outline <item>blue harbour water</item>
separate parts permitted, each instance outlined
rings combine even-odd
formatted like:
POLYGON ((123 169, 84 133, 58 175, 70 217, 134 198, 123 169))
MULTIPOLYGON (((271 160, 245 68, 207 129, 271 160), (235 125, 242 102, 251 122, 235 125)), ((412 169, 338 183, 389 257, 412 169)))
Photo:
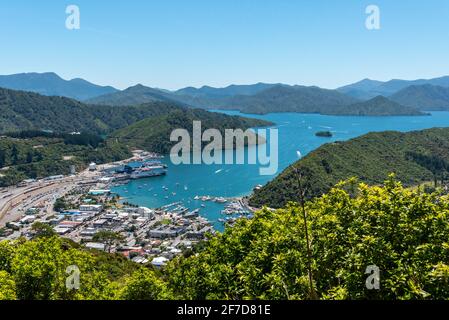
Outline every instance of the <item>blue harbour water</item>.
MULTIPOLYGON (((271 180, 284 169, 298 159, 298 150, 303 157, 323 144, 335 141, 344 141, 374 131, 382 131, 393 130, 405 132, 435 127, 449 127, 449 112, 432 112, 430 116, 370 117, 340 116, 327 116, 315 114, 281 113, 262 115, 247 115, 234 111, 223 111, 223 113, 268 120, 276 124, 272 127, 278 129, 279 135, 278 149, 279 153, 279 168, 276 174, 265 176, 259 174, 259 166, 247 164, 239 165, 208 165, 204 164, 196 165, 173 165, 168 156, 162 161, 168 165, 168 172, 166 176, 156 177, 132 181, 126 185, 114 187, 112 191, 118 193, 128 201, 142 206, 153 207, 160 207, 167 204, 180 201, 191 210, 200 208, 200 213, 211 221, 218 230, 222 230, 223 226, 217 220, 223 217, 220 212, 224 206, 213 202, 205 202, 194 200, 195 195, 204 196, 238 197, 250 194, 254 187, 259 184, 264 184, 271 180), (334 134, 332 138, 315 137, 317 131, 330 131, 334 134), (202 203, 205 207, 201 208, 202 203)), ((266 148, 270 150, 269 139, 266 148)), ((230 150, 225 152, 234 152, 230 150)))

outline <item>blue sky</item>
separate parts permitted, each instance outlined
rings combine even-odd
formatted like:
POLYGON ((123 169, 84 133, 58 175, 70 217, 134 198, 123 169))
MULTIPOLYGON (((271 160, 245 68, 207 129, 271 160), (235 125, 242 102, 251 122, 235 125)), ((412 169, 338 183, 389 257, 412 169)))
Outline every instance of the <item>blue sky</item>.
POLYGON ((96 83, 124 88, 139 83, 154 87, 173 89, 189 86, 243 84, 259 82, 280 82, 292 84, 314 85, 333 88, 365 78, 384 80, 395 78, 411 79, 436 77, 449 74, 449 0, 179 0, 32 0, 5 0, 0 2, 0 36, 3 44, 0 53, 0 74, 53 71, 67 79, 81 77, 96 83), (373 31, 365 29, 365 7, 371 4, 377 4, 381 11, 381 29, 373 31), (81 30, 70 30, 65 29, 66 7, 71 4, 79 5, 81 15, 81 30))

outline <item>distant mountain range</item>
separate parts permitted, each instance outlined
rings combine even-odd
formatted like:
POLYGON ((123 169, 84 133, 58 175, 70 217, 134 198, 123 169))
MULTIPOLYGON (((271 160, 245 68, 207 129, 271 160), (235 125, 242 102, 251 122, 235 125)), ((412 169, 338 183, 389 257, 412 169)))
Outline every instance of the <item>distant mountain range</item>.
POLYGON ((412 107, 417 108, 421 110, 425 110, 440 111, 449 110, 449 87, 444 87, 427 84, 425 85, 415 85, 407 87, 392 95, 390 98, 395 101, 403 105, 412 107))
MULTIPOLYGON (((64 133, 77 132, 84 132, 100 134, 110 134, 115 130, 126 127, 144 119, 150 118, 154 119, 166 115, 171 115, 163 120, 172 123, 179 123, 174 111, 192 111, 192 109, 169 103, 157 101, 139 105, 118 107, 98 105, 88 105, 78 101, 64 97, 44 96, 36 93, 4 89, 0 89, 0 133, 28 130, 47 130, 64 133)), ((209 121, 211 119, 218 119, 232 123, 240 128, 239 124, 246 130, 250 122, 254 126, 264 126, 272 124, 264 121, 224 115, 216 116, 216 113, 200 110, 195 120, 209 121)), ((169 140, 169 136, 160 136, 160 142, 169 140)), ((222 126, 217 121, 216 126, 222 126)))
POLYGON ((260 114, 280 112, 293 112, 316 113, 335 115, 418 115, 422 114, 413 108, 402 106, 387 99, 374 99, 368 103, 357 104, 358 100, 334 90, 323 89, 318 87, 292 86, 277 84, 264 84, 260 83, 255 85, 233 86, 222 88, 203 87, 199 89, 189 88, 179 90, 175 92, 169 92, 140 85, 132 87, 120 92, 109 94, 88 100, 88 103, 120 106, 159 101, 181 104, 187 106, 209 109, 234 109, 249 114, 260 114))
POLYGON ((317 113, 327 114, 332 109, 348 105, 356 102, 357 100, 333 90, 322 89, 318 87, 277 85, 250 96, 234 96, 227 99, 226 104, 221 107, 228 109, 237 109, 244 113, 260 114, 276 112, 294 112, 317 113))
POLYGON ((35 92, 43 95, 52 96, 62 96, 79 100, 84 100, 101 95, 117 92, 118 90, 110 86, 99 86, 82 79, 78 78, 70 80, 65 80, 58 76, 57 74, 49 72, 50 73, 25 73, 10 75, 0 75, 0 87, 9 89, 35 92))
POLYGON ((430 79, 421 79, 409 81, 396 79, 385 82, 367 79, 337 89, 337 91, 361 100, 367 100, 380 95, 388 97, 397 102, 423 110, 433 111, 440 110, 449 110, 449 99, 447 94, 442 93, 442 88, 449 88, 449 76, 430 79), (413 99, 418 98, 418 100, 413 99))
POLYGON ((369 100, 355 103, 350 105, 338 107, 328 111, 327 114, 344 115, 372 116, 403 116, 407 115, 409 116, 414 115, 418 116, 427 114, 413 107, 407 106, 402 105, 396 102, 382 96, 378 96, 369 100))
POLYGON ((231 85, 224 88, 216 88, 208 86, 204 86, 198 89, 197 88, 189 87, 175 91, 175 94, 180 95, 185 95, 193 97, 208 97, 212 96, 221 97, 227 97, 239 95, 254 95, 260 92, 282 84, 274 84, 258 83, 251 85, 231 85))
POLYGON ((167 102, 184 104, 181 99, 177 99, 174 94, 167 91, 162 90, 148 87, 138 84, 138 85, 130 87, 122 91, 118 91, 113 93, 103 95, 86 100, 84 102, 91 104, 103 105, 124 106, 135 105, 152 102, 167 102))
POLYGON ((95 104, 116 105, 116 106, 131 105, 156 101, 175 102, 188 106, 207 109, 220 108, 224 108, 230 104, 230 100, 237 96, 249 96, 257 94, 263 91, 279 85, 259 83, 254 85, 234 85, 224 88, 216 88, 205 86, 198 89, 197 88, 189 87, 175 91, 171 91, 147 87, 140 84, 135 86, 130 87, 122 91, 104 95, 87 100, 87 103, 95 104))
POLYGON ((222 88, 217 88, 206 86, 199 88, 188 87, 175 91, 153 88, 139 84, 120 91, 112 87, 102 87, 81 79, 64 80, 54 73, 28 73, 6 76, 0 76, 0 87, 35 92, 49 96, 63 96, 82 101, 88 104, 120 106, 131 106, 145 103, 162 102, 192 108, 238 110, 243 113, 261 114, 277 112, 293 112, 316 113, 332 115, 416 115, 421 114, 416 110, 427 111, 449 110, 449 76, 432 79, 408 80, 392 80, 385 82, 367 79, 333 90, 295 85, 259 83, 250 85, 232 85, 222 88), (379 95, 385 98, 380 100, 379 95))

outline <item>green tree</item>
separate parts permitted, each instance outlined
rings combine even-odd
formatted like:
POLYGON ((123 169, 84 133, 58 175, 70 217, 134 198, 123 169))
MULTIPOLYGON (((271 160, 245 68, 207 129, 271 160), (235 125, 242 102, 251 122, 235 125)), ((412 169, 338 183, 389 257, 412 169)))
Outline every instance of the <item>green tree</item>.
POLYGON ((126 300, 166 300, 172 298, 172 293, 167 289, 167 284, 162 281, 153 271, 143 268, 141 268, 126 279, 125 285, 120 294, 120 298, 126 300))
POLYGON ((28 151, 26 157, 26 163, 32 163, 33 161, 34 153, 32 151, 28 151))
POLYGON ((18 161, 19 154, 16 144, 13 144, 11 151, 12 164, 15 165, 19 164, 19 159, 18 161))
MULTIPOLYGON (((312 258, 312 274, 317 297, 323 299, 449 299, 449 198, 438 193, 427 194, 418 189, 406 189, 391 178, 382 186, 369 187, 361 183, 355 195, 348 193, 347 183, 340 184, 325 195, 305 203, 312 258), (381 290, 369 290, 365 285, 368 275, 364 272, 372 265, 379 267, 381 290)), ((178 294, 188 299, 310 299, 307 245, 302 207, 296 203, 290 203, 286 208, 275 211, 265 209, 256 213, 253 219, 241 219, 231 228, 211 239, 199 254, 188 258, 177 258, 164 269, 171 288, 178 294)))
POLYGON ((51 237, 56 235, 56 233, 53 229, 52 227, 47 224, 40 222, 36 222, 32 225, 31 230, 35 233, 35 237, 37 238, 44 237, 51 237))
POLYGON ((9 274, 5 271, 0 271, 0 301, 3 300, 15 300, 16 298, 15 285, 14 281, 9 274))
POLYGON ((69 208, 68 204, 65 200, 64 198, 57 198, 53 206, 53 210, 57 212, 60 212, 69 208))
POLYGON ((93 236, 93 241, 104 243, 108 248, 108 252, 110 252, 112 248, 112 246, 117 244, 124 240, 124 237, 118 233, 107 230, 102 230, 98 232, 93 236))
POLYGON ((2 149, 4 148, 0 149, 0 168, 4 167, 6 164, 6 153, 4 149, 2 149))

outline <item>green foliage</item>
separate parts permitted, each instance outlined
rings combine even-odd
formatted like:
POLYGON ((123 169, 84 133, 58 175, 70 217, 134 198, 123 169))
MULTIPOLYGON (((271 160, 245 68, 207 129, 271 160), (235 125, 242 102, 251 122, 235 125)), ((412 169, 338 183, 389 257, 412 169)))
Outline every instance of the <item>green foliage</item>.
POLYGON ((93 236, 93 241, 100 242, 106 244, 109 250, 110 250, 112 245, 117 244, 124 240, 124 237, 118 233, 112 231, 106 230, 102 230, 98 232, 93 236))
POLYGON ((7 133, 5 135, 13 138, 22 139, 27 139, 41 137, 52 138, 56 138, 63 139, 64 143, 67 144, 79 145, 90 146, 94 148, 99 146, 103 140, 100 136, 94 134, 84 133, 59 133, 37 130, 22 130, 24 131, 19 131, 7 133))
POLYGON ((53 210, 57 212, 60 212, 69 209, 69 205, 65 200, 64 198, 57 198, 54 203, 53 206, 53 210))
MULTIPOLYGON (((320 299, 448 299, 449 219, 449 198, 405 189, 397 182, 389 179, 384 187, 369 187, 361 183, 354 198, 346 191, 347 185, 339 185, 324 196, 306 203, 311 241, 314 286, 320 299), (381 290, 367 290, 365 268, 374 264, 380 268, 381 290)), ((171 287, 189 299, 309 299, 307 276, 307 259, 304 223, 298 206, 292 202, 286 208, 275 211, 261 210, 252 220, 240 219, 233 228, 228 228, 224 233, 213 238, 199 255, 186 258, 179 258, 169 265, 167 271, 171 287)))
POLYGON ((294 168, 297 168, 304 176, 309 198, 320 196, 328 191, 338 182, 356 176, 363 182, 373 185, 382 183, 391 172, 395 173, 398 180, 408 186, 412 186, 429 181, 434 181, 435 177, 444 181, 447 173, 446 163, 449 163, 449 128, 436 128, 426 130, 406 133, 394 132, 384 132, 372 133, 344 142, 329 143, 320 147, 289 167, 251 197, 250 203, 255 206, 267 205, 276 208, 285 206, 288 202, 297 200, 298 185, 294 168))
POLYGON ((172 294, 168 289, 166 284, 161 279, 156 276, 154 272, 144 268, 142 268, 126 279, 125 285, 119 297, 124 300, 166 300, 172 298, 172 294))
MULTIPOLYGON (((46 237, 32 240, 33 241, 0 242, 0 299, 20 299, 33 300, 38 299, 89 300, 118 299, 121 291, 126 289, 125 280, 138 270, 135 264, 126 260, 126 258, 102 253, 94 253, 80 249, 76 244, 58 237, 46 237), (71 275, 67 271, 68 266, 76 266, 80 272, 80 286, 78 291, 66 287, 67 277, 71 275)), ((146 277, 152 277, 148 273, 146 277)), ((163 285, 160 279, 159 285, 163 285)))
POLYGON ((32 225, 31 229, 34 233, 36 238, 40 238, 43 237, 43 238, 47 237, 52 237, 56 235, 55 231, 53 229, 50 225, 40 222, 36 222, 32 225))
POLYGON ((16 298, 15 285, 14 281, 6 271, 0 271, 0 301, 3 300, 15 300, 16 298))
POLYGON ((308 264, 310 260, 313 279, 313 285, 319 299, 449 299, 449 196, 438 193, 428 194, 417 188, 408 190, 391 177, 383 186, 370 187, 363 183, 358 185, 353 180, 337 185, 327 195, 305 202, 311 249, 311 260, 307 254, 303 213, 297 203, 289 203, 284 209, 274 210, 264 209, 256 213, 253 219, 239 219, 234 226, 215 236, 195 249, 195 253, 176 258, 159 272, 139 266, 127 260, 124 256, 83 249, 78 245, 58 237, 37 238, 31 241, 0 242, 0 298, 7 299, 204 299, 309 299, 308 264), (380 290, 368 290, 365 284, 367 279, 366 268, 373 265, 380 269, 380 290), (80 290, 66 289, 67 266, 76 265, 80 271, 80 290))

